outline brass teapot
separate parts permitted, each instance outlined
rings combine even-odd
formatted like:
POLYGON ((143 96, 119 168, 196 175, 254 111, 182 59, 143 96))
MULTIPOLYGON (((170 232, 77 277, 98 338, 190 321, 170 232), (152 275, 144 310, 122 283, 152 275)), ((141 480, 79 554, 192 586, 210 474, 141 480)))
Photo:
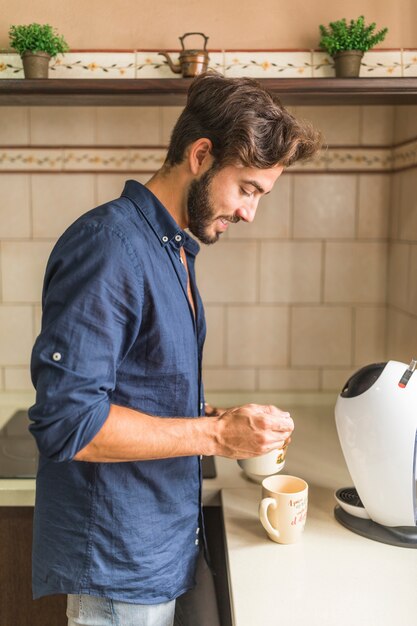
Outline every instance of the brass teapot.
POLYGON ((197 75, 206 71, 208 66, 209 60, 208 52, 206 49, 207 42, 209 38, 202 33, 198 32, 189 32, 180 37, 179 38, 182 48, 179 57, 179 63, 175 64, 166 51, 157 53, 165 57, 171 70, 175 73, 181 73, 184 78, 197 76, 197 75), (184 39, 191 35, 201 35, 204 39, 204 49, 195 49, 185 50, 184 45, 184 39))

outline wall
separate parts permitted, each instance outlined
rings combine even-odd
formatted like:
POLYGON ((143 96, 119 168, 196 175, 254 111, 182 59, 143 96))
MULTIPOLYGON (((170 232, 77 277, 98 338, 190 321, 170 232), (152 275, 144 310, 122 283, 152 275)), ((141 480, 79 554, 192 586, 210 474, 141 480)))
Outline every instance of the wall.
MULTIPOLYGON (((393 107, 297 107, 295 114, 312 120, 322 130, 330 147, 317 162, 285 172, 269 196, 261 201, 255 223, 233 225, 217 245, 202 248, 197 267, 201 292, 205 301, 209 329, 205 359, 205 379, 207 390, 337 390, 356 367, 386 358, 387 280, 389 225, 396 223, 397 206, 390 203, 390 170, 380 165, 389 158, 395 130, 410 135, 398 110, 397 119, 393 107)), ((6 390, 30 388, 28 368, 31 347, 40 326, 40 298, 43 273, 47 257, 58 235, 80 214, 102 202, 118 196, 127 177, 145 181, 164 151, 148 148, 141 162, 147 159, 149 174, 135 166, 141 146, 165 146, 180 108, 5 108, 0 119, 0 146, 14 146, 14 151, 2 150, 2 160, 7 152, 14 161, 14 173, 0 172, 0 247, 1 291, 0 316, 0 386, 6 390), (66 172, 55 169, 58 156, 64 149, 66 172), (126 162, 134 163, 126 171, 126 162)), ((406 172, 395 176, 397 190, 401 188, 402 208, 416 196, 406 172)), ((399 312, 393 298, 388 314, 410 317, 410 307, 415 307, 416 291, 399 312)), ((417 232, 414 207, 409 214, 415 222, 403 221, 398 233, 417 232)), ((406 245, 409 262, 415 263, 416 251, 399 233, 401 251, 406 245)), ((409 355, 395 338, 389 339, 397 354, 408 360, 409 355)), ((416 340, 417 328, 411 329, 416 340)))
POLYGON ((0 28, 0 47, 8 47, 7 33, 10 24, 34 22, 50 22, 65 36, 72 49, 178 48, 178 37, 188 31, 203 31, 210 36, 209 48, 216 49, 308 48, 317 48, 319 36, 318 25, 344 17, 351 19, 364 14, 368 23, 375 21, 379 28, 389 26, 389 32, 383 46, 389 48, 417 47, 417 4, 412 0, 398 0, 394 3, 377 0, 341 0, 330 2, 326 0, 281 2, 277 0, 264 0, 260 5, 248 0, 212 0, 208 3, 191 2, 187 0, 148 2, 134 0, 114 1, 91 0, 87 3, 77 0, 67 3, 45 0, 29 5, 26 0, 16 0, 12 3, 1 0, 0 7, 3 18, 0 28))
MULTIPOLYGON (((387 300, 388 327, 387 342, 387 353, 392 358, 409 362, 413 357, 417 359, 417 211, 417 170, 415 166, 393 174, 392 180, 392 202, 393 210, 391 215, 389 257, 389 278, 387 300)), ((402 144, 411 148, 417 144, 417 107, 409 107, 397 107, 395 119, 395 143, 402 144)))

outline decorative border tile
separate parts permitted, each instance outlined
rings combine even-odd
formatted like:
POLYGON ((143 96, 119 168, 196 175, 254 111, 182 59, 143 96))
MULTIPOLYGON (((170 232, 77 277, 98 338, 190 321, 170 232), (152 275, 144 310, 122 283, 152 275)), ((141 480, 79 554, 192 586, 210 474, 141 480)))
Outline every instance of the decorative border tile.
POLYGON ((384 149, 378 148, 374 149, 354 148, 344 149, 330 148, 326 153, 327 170, 359 171, 391 171, 393 166, 393 159, 391 148, 384 149))
POLYGON ((404 50, 402 53, 402 58, 403 76, 408 77, 413 77, 417 76, 417 50, 404 50))
POLYGON ((394 167, 395 170, 417 166, 417 139, 415 141, 405 144, 394 149, 393 153, 394 167))
POLYGON ((0 79, 10 79, 23 78, 23 67, 21 58, 18 54, 10 53, 4 53, 0 55, 0 79))
MULTIPOLYGON (((153 172, 160 168, 166 157, 166 148, 108 148, 92 147, 78 148, 8 148, 0 149, 0 172, 15 171, 43 171, 47 172, 60 171, 104 172, 113 171, 132 171, 153 172)), ((328 172, 335 171, 388 172, 417 166, 417 138, 416 140, 393 149, 352 147, 344 148, 330 148, 323 150, 315 161, 296 164, 289 169, 290 172, 328 172)))
POLYGON ((312 53, 312 62, 313 66, 312 69, 314 78, 322 78, 333 77, 335 76, 334 63, 332 58, 326 52, 314 51, 312 53))
POLYGON ((23 170, 58 171, 62 169, 63 161, 63 155, 62 150, 50 148, 46 149, 14 148, 0 149, 0 171, 23 170))
POLYGON ((98 78, 102 79, 109 78, 135 78, 135 56, 134 52, 128 53, 118 52, 120 53, 89 53, 85 52, 75 53, 68 53, 57 57, 50 63, 50 78, 98 78))
POLYGON ((391 51, 380 51, 376 50, 365 53, 361 63, 360 77, 402 77, 402 57, 401 50, 391 51))
MULTIPOLYGON (((209 52, 210 61, 209 68, 229 76, 243 76, 277 78, 334 77, 334 60, 321 50, 289 51, 272 50, 268 51, 225 51, 209 52)), ((176 74, 170 70, 167 61, 154 50, 120 51, 97 52, 79 51, 57 56, 50 64, 50 78, 180 78, 182 74, 176 74)), ((417 50, 399 50, 373 50, 365 54, 362 60, 360 76, 385 77, 417 76, 417 50)), ((1 53, 0 58, 0 78, 24 78, 21 58, 16 53, 1 53)), ((174 62, 178 61, 179 50, 170 52, 174 62)))
POLYGON ((275 78, 279 77, 288 78, 299 78, 312 77, 312 58, 311 51, 299 52, 256 52, 229 52, 225 51, 225 75, 230 77, 245 76, 260 78, 275 78))

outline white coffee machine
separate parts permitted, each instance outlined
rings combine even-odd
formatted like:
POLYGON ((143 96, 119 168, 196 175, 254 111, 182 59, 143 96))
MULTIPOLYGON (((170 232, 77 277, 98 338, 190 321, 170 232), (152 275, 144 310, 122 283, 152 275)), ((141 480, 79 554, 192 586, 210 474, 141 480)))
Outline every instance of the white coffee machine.
POLYGON ((417 383, 416 360, 412 360, 410 365, 395 361, 373 364, 362 368, 352 375, 338 397, 335 409, 336 425, 342 449, 354 486, 340 489, 335 494, 338 504, 335 508, 335 518, 348 529, 371 539, 397 546, 417 548, 417 383))

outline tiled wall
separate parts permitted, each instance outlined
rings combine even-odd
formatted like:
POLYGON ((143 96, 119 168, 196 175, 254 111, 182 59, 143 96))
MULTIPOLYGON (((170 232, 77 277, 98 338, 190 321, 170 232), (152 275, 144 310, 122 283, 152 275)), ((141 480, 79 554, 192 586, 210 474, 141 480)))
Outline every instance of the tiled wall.
MULTIPOLYGON (((391 358, 402 360, 407 362, 417 355, 417 167, 394 173, 392 180, 392 204, 396 210, 392 211, 390 229, 389 264, 387 303, 387 351, 391 358)), ((395 143, 407 142, 417 137, 417 107, 397 108, 395 131, 395 143)))
MULTIPOLYGON (((417 136, 411 108, 375 107, 298 107, 294 113, 311 120, 322 129, 330 146, 316 163, 285 172, 269 196, 261 201, 255 223, 234 225, 215 247, 203 247, 198 260, 199 285, 205 302, 209 329, 205 358, 205 378, 207 390, 227 391, 338 390, 353 369, 385 357, 387 337, 390 357, 409 359, 409 344, 417 341, 417 294, 412 276, 413 267, 417 269, 417 186, 414 168, 391 175, 392 165, 416 163, 416 147, 411 142, 393 151, 392 145, 417 136), (390 230, 395 240, 389 248, 390 230)), ((3 108, 0 120, 0 389, 29 389, 28 365, 32 345, 40 325, 40 293, 45 262, 57 237, 77 216, 98 204, 119 195, 126 178, 146 181, 162 160, 172 126, 180 108, 66 108, 3 108)))

